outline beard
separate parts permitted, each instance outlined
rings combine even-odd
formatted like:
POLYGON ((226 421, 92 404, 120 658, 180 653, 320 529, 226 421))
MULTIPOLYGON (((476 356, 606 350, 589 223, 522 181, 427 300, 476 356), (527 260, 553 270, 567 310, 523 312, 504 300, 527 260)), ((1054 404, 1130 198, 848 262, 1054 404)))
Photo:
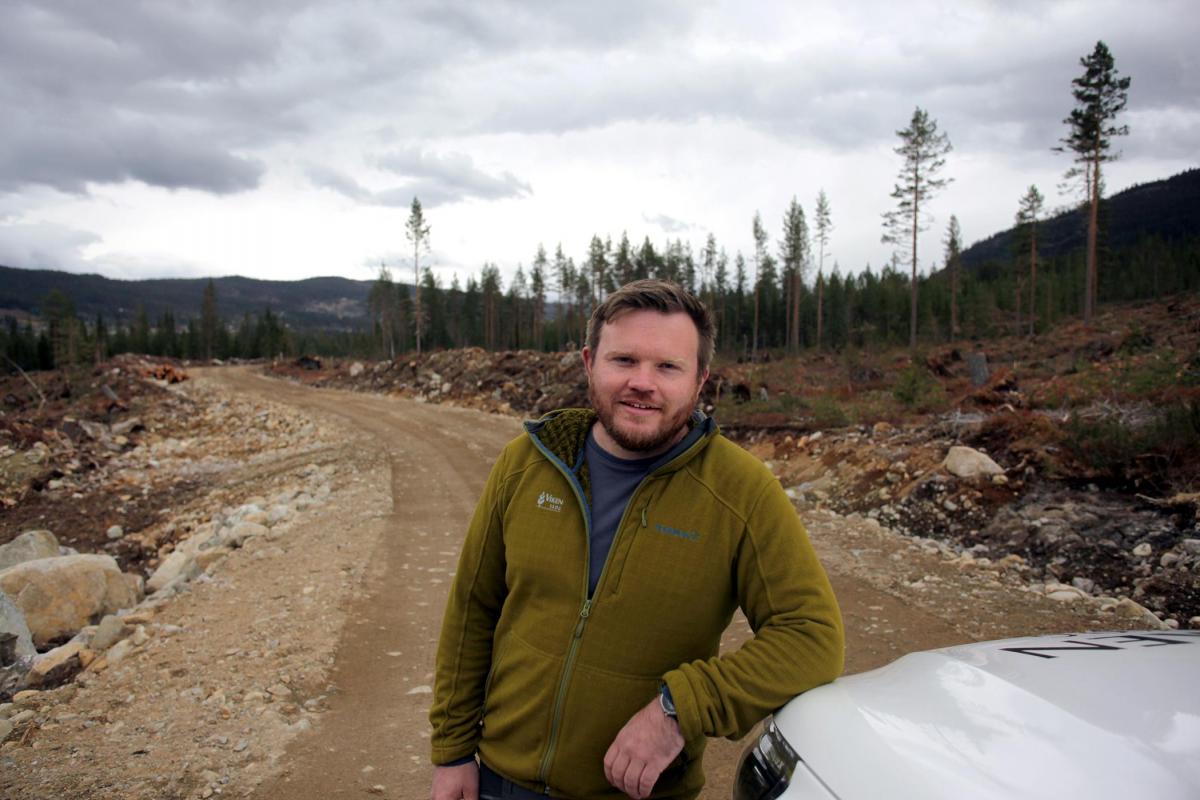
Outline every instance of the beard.
POLYGON ((619 402, 614 398, 608 402, 602 402, 596 393, 593 385, 589 381, 588 398, 603 428, 618 445, 628 451, 649 454, 664 449, 680 437, 681 432, 686 429, 692 410, 692 406, 682 406, 676 411, 668 413, 664 406, 664 416, 660 424, 655 428, 647 430, 624 428, 620 426, 616 419, 616 408, 619 402))

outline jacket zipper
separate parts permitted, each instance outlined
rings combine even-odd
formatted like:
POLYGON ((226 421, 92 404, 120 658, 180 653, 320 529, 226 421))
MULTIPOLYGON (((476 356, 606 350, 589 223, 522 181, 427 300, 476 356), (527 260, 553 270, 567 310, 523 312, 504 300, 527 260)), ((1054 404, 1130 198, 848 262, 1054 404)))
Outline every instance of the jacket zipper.
MULTIPOLYGON (((530 435, 531 439, 539 451, 564 474, 577 497, 585 525, 585 546, 584 599, 568 650, 560 682, 556 692, 548 746, 539 766, 538 781, 543 787, 545 794, 549 795, 548 770, 556 749, 566 691, 569 685, 582 636, 593 605, 593 598, 587 594, 587 581, 590 570, 591 549, 590 545, 591 511, 580 484, 573 472, 534 435, 530 435)), ((616 537, 612 543, 596 585, 597 590, 602 587, 611 559, 630 510, 635 505, 634 501, 650 479, 658 475, 667 464, 652 473, 645 476, 634 490, 618 524, 616 537)), ((641 511, 642 526, 646 528, 646 514, 649 503, 645 503, 641 511)), ((703 437, 685 452, 689 453, 702 441, 703 437)))

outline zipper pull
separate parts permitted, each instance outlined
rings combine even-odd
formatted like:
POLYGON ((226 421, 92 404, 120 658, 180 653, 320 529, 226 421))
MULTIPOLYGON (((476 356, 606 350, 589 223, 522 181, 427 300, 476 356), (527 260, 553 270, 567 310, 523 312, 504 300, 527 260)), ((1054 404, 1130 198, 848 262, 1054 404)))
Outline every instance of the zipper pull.
POLYGON ((574 632, 574 637, 579 638, 582 634, 585 625, 590 613, 590 608, 592 601, 589 599, 585 601, 579 616, 580 618, 574 632))
POLYGON ((647 518, 647 514, 648 504, 642 508, 641 513, 641 526, 644 528, 648 527, 647 518))

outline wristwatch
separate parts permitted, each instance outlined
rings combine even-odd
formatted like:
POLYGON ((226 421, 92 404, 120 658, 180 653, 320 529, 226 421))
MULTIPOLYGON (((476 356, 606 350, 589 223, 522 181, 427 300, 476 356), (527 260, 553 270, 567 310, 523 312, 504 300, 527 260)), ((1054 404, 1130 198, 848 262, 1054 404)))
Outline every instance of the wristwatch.
POLYGON ((660 686, 659 697, 660 705, 664 714, 669 717, 677 719, 678 717, 676 707, 674 702, 668 685, 664 681, 660 686))

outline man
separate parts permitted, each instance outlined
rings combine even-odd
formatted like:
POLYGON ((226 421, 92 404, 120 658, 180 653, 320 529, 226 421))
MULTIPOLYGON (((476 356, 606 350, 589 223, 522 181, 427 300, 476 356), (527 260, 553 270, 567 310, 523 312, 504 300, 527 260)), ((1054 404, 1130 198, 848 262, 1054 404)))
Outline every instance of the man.
POLYGON ((694 410, 713 354, 715 329, 707 309, 685 289, 660 281, 636 281, 609 296, 593 313, 583 354, 592 409, 562 409, 534 422, 499 455, 471 523, 448 601, 439 644, 432 711, 433 800, 474 800, 478 797, 695 798, 704 783, 700 760, 707 736, 739 737, 792 696, 836 677, 843 667, 843 628, 835 599, 799 520, 778 482, 760 461, 720 435, 713 421, 694 410), (720 636, 739 605, 756 635, 735 652, 718 656, 720 636))

